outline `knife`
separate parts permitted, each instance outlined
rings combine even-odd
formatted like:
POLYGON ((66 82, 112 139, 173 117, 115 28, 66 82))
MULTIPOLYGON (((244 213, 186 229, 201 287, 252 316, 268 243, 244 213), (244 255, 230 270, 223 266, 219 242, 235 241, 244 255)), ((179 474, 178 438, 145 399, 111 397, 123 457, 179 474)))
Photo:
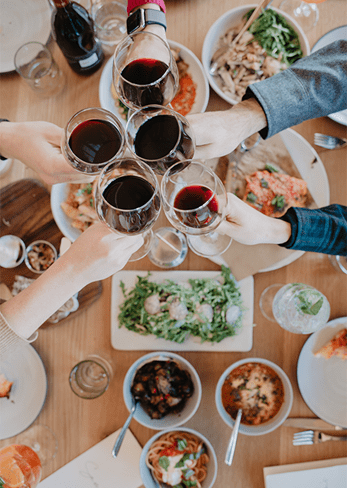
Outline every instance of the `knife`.
POLYGON ((282 425, 286 427, 302 428, 315 430, 319 430, 323 429, 326 430, 341 430, 344 428, 330 424, 321 419, 317 418, 287 418, 282 425))

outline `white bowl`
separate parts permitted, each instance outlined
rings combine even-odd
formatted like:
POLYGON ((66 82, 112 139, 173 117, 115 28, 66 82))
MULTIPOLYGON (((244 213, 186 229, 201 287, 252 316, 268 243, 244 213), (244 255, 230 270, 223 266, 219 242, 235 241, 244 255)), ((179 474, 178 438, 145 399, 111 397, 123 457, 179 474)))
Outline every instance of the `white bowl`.
POLYGON ((224 422, 230 427, 233 428, 235 421, 226 411, 222 403, 221 392, 224 382, 231 371, 244 364, 249 363, 260 363, 268 366, 275 371, 282 381, 284 389, 284 402, 276 415, 268 421, 262 424, 253 426, 249 425, 240 424, 239 432, 243 434, 253 436, 266 434, 271 432, 281 425, 289 415, 293 401, 293 390, 289 379, 283 370, 276 364, 264 358, 246 358, 236 362, 226 369, 218 381, 216 388, 215 398, 217 409, 224 422))
POLYGON ((129 369, 125 377, 123 384, 123 395, 126 406, 130 412, 132 401, 131 387, 136 371, 146 363, 156 360, 171 360, 176 362, 183 369, 189 372, 194 386, 194 393, 187 401, 182 411, 176 414, 169 414, 160 419, 151 419, 139 403, 137 407, 134 417, 140 424, 155 430, 169 429, 171 430, 185 423, 194 415, 198 408, 201 400, 201 384, 200 379, 194 367, 186 360, 177 354, 169 352, 160 351, 147 354, 136 361, 129 369))
MULTIPOLYGON (((251 4, 238 7, 230 10, 217 19, 210 28, 204 40, 202 54, 202 63, 210 85, 217 94, 226 101, 231 104, 235 104, 239 102, 223 92, 221 88, 221 82, 219 82, 218 77, 214 77, 210 75, 209 70, 212 56, 217 49, 218 41, 229 28, 240 23, 244 15, 251 9, 256 7, 256 4, 251 4)), ((284 12, 278 9, 271 7, 271 9, 281 14, 286 20, 295 30, 298 34, 301 46, 304 56, 310 55, 310 48, 308 40, 304 32, 294 19, 284 12)))
POLYGON ((66 215, 61 207, 61 203, 65 201, 69 193, 69 183, 60 183, 52 186, 50 200, 53 217, 59 229, 65 237, 67 237, 72 243, 81 235, 81 231, 71 226, 72 221, 73 220, 66 215))
POLYGON ((202 488, 212 488, 215 482, 217 475, 217 470, 218 468, 216 455, 212 445, 205 436, 192 429, 183 427, 178 429, 167 429, 156 434, 147 442, 143 448, 140 459, 140 474, 145 487, 146 488, 157 488, 158 484, 154 480, 150 470, 147 466, 145 460, 149 449, 153 442, 157 440, 162 435, 174 430, 180 432, 187 432, 196 436, 202 440, 206 447, 209 458, 209 462, 207 465, 207 475, 205 479, 201 484, 202 488))
MULTIPOLYGON (((209 99, 209 84, 202 65, 200 61, 194 53, 186 47, 174 41, 168 40, 169 46, 174 49, 180 49, 180 54, 182 58, 189 66, 188 71, 196 85, 196 98, 190 114, 205 112, 209 99)), ((99 99, 101 107, 110 111, 118 117, 125 127, 126 121, 121 117, 111 92, 112 74, 112 70, 113 56, 107 62, 100 77, 99 88, 99 99)))

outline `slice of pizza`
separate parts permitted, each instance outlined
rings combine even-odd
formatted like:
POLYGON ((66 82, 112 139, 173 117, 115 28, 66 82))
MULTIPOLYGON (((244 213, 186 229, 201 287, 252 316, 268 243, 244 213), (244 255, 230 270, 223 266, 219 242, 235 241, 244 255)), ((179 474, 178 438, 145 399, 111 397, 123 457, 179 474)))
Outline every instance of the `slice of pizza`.
POLYGON ((336 335, 321 348, 314 354, 317 357, 322 357, 328 359, 334 356, 343 359, 347 359, 347 328, 343 328, 345 329, 340 330, 336 335))
POLYGON ((5 397, 9 398, 10 393, 13 383, 13 382, 8 381, 4 374, 0 373, 0 398, 5 397))

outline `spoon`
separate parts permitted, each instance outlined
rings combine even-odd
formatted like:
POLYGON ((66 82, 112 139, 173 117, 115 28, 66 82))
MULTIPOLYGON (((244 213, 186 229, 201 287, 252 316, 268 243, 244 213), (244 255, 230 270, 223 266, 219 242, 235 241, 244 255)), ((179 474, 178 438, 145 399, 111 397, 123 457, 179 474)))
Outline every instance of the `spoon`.
POLYGON ((112 451, 112 455, 116 458, 118 454, 123 441, 127 430, 134 415, 138 404, 139 400, 132 397, 132 406, 130 412, 130 413, 119 434, 117 438, 112 451))
POLYGON ((232 462, 236 446, 240 423, 242 415, 242 409, 239 409, 237 415, 232 433, 230 439, 225 458, 225 462, 229 467, 232 463, 232 462))

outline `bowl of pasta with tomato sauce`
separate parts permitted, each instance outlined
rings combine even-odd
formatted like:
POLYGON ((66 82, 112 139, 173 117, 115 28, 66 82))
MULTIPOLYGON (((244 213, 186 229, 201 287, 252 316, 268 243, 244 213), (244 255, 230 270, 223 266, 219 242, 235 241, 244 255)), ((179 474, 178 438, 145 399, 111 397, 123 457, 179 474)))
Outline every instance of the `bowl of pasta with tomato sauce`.
POLYGON ((192 429, 182 427, 175 430, 166 430, 156 434, 147 442, 142 451, 140 459, 140 474, 145 488, 167 488, 179 486, 185 487, 204 488, 212 488, 215 482, 217 474, 217 458, 213 447, 207 438, 198 432, 192 429))
POLYGON ((246 358, 235 363, 228 367, 221 376, 217 384, 215 398, 217 409, 221 417, 228 426, 233 427, 238 410, 242 408, 242 414, 239 432, 246 435, 263 435, 271 432, 280 426, 289 415, 293 401, 293 390, 289 379, 286 374, 277 364, 262 358, 246 358))

